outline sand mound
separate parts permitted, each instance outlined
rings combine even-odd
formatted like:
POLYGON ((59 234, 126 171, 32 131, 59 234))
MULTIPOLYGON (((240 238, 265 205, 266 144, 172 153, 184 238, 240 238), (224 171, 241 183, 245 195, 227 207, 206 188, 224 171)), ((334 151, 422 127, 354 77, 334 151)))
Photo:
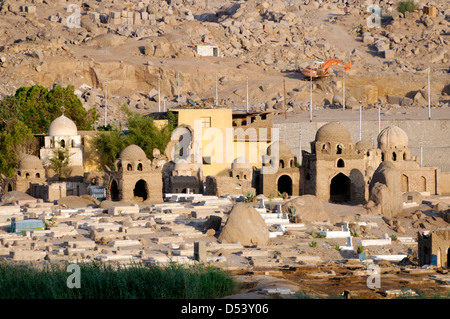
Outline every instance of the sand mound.
POLYGON ((321 201, 312 195, 304 195, 297 198, 291 200, 285 203, 282 208, 284 212, 288 212, 291 207, 295 207, 295 222, 299 223, 304 222, 319 222, 327 220, 331 220, 328 214, 325 210, 323 205, 321 201))
POLYGON ((1 200, 2 203, 7 204, 13 203, 19 200, 31 200, 35 199, 35 198, 28 194, 23 192, 17 191, 10 191, 2 195, 1 200))
POLYGON ((57 203, 58 205, 62 205, 66 207, 67 208, 81 208, 89 206, 97 207, 99 205, 99 201, 92 197, 88 195, 84 195, 80 196, 70 196, 64 197, 58 200, 57 203))
POLYGON ((253 208, 244 203, 237 203, 233 208, 224 227, 223 228, 218 238, 222 242, 226 242, 230 243, 239 242, 245 246, 251 246, 255 245, 260 246, 266 246, 269 242, 269 232, 268 228, 260 214, 253 208))

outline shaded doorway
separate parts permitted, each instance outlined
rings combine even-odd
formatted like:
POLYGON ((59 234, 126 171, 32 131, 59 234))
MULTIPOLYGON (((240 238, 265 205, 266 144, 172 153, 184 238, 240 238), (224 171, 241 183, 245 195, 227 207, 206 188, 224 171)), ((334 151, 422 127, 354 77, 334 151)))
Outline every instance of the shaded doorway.
POLYGON ((286 193, 290 196, 292 195, 292 180, 290 176, 286 175, 281 175, 278 180, 277 187, 278 190, 281 194, 286 193))
POLYGON ((8 192, 12 191, 12 187, 11 184, 8 184, 7 190, 8 192))
POLYGON ((341 173, 340 173, 334 177, 331 181, 330 186, 330 201, 333 202, 337 203, 346 202, 350 201, 350 184, 351 186, 350 178, 345 175, 341 173))
POLYGON ((134 196, 137 197, 141 197, 144 201, 148 198, 147 183, 143 180, 139 180, 136 184, 134 189, 133 192, 134 196))
POLYGON ((113 180, 111 183, 110 192, 111 196, 111 200, 114 201, 118 201, 120 200, 119 195, 119 191, 118 186, 116 180, 113 180))

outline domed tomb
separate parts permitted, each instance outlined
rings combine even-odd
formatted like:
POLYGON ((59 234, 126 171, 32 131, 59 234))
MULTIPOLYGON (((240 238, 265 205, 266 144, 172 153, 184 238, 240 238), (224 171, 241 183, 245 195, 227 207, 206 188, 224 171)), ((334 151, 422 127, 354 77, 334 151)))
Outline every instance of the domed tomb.
POLYGON ((345 144, 352 143, 351 137, 349 132, 347 128, 338 122, 330 122, 320 127, 316 133, 315 142, 336 142, 345 144))
POLYGON ((19 164, 19 170, 39 170, 44 169, 42 162, 37 156, 31 155, 25 155, 22 159, 19 164))
POLYGON ((408 137, 406 133, 402 129, 397 126, 389 126, 381 131, 377 138, 378 146, 381 150, 394 149, 402 149, 408 147, 408 137))
POLYGON ((74 136, 78 134, 76 124, 70 119, 64 115, 61 115, 61 116, 52 121, 49 127, 48 134, 50 136, 74 136))
POLYGON ((119 156, 119 159, 123 161, 131 161, 129 162, 136 161, 141 161, 148 160, 148 159, 144 151, 138 146, 134 144, 132 144, 123 149, 119 156))

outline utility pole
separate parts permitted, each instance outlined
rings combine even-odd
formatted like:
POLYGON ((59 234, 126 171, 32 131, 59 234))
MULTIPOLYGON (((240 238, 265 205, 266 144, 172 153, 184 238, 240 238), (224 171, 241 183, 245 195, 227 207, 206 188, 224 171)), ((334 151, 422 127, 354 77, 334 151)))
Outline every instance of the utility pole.
POLYGON ((380 134, 381 130, 381 109, 380 111, 381 107, 381 104, 379 104, 378 107, 378 134, 380 134))
POLYGON ((179 72, 177 72, 177 81, 178 97, 178 104, 180 104, 180 87, 179 76, 179 72))
POLYGON ((107 123, 107 81, 108 81, 106 78, 105 89, 105 121, 104 125, 106 129, 107 123))
POLYGON ((430 121, 431 117, 431 102, 430 85, 430 66, 428 69, 428 81, 427 79, 428 87, 428 118, 430 121))
POLYGON ((217 108, 218 105, 218 78, 217 73, 216 71, 215 86, 215 92, 216 96, 216 100, 215 103, 217 108))
POLYGON ((360 110, 359 114, 360 112, 359 116, 360 114, 359 121, 360 122, 359 129, 359 141, 363 140, 362 139, 362 105, 360 100, 360 110))
POLYGON ((310 71, 310 122, 312 122, 312 90, 313 86, 312 73, 312 68, 310 71))
POLYGON ((158 109, 160 113, 161 111, 161 93, 160 84, 160 80, 158 77, 158 109))
POLYGON ((343 110, 345 110, 345 69, 343 72, 343 89, 342 93, 343 97, 343 110))
POLYGON ((246 104, 247 114, 249 111, 249 104, 248 89, 248 77, 247 75, 246 82, 246 104))
POLYGON ((284 107, 285 119, 287 119, 287 113, 286 98, 286 90, 285 83, 285 79, 283 79, 284 93, 284 107))

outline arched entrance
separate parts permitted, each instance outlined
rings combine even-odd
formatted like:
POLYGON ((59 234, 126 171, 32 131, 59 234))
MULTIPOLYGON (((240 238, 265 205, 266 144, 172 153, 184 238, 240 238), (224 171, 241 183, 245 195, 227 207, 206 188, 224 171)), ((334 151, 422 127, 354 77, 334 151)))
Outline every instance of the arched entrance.
POLYGON ((119 201, 120 199, 118 186, 116 180, 111 181, 110 192, 111 200, 114 201, 119 201))
POLYGON ((148 199, 147 183, 143 180, 142 179, 137 182, 133 191, 134 196, 137 197, 141 197, 144 201, 148 199))
POLYGON ((343 174, 344 173, 339 173, 331 180, 330 187, 330 201, 338 203, 342 202, 346 202, 350 200, 350 184, 351 186, 350 178, 343 174))
POLYGON ((7 188, 7 192, 9 192, 13 190, 11 184, 8 184, 7 188))
POLYGON ((285 191, 290 197, 292 194, 292 180, 290 176, 286 175, 281 175, 278 180, 277 187, 278 190, 282 195, 285 191))
POLYGON ((407 176, 403 174, 402 173, 401 180, 401 191, 404 192, 409 192, 409 180, 408 176, 407 176))

